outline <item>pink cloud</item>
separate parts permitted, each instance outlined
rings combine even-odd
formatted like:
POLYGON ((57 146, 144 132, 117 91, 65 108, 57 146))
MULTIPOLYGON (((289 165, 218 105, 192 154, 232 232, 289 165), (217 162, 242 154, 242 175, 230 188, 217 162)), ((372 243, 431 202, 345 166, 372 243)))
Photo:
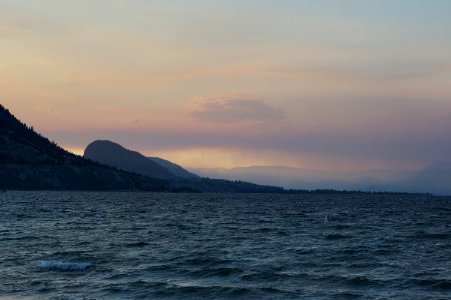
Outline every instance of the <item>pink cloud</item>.
POLYGON ((211 97, 203 98, 194 102, 194 106, 190 114, 197 120, 205 122, 229 122, 252 121, 264 122, 271 121, 280 121, 286 118, 286 114, 283 110, 276 108, 270 106, 259 99, 238 96, 234 97, 211 97))

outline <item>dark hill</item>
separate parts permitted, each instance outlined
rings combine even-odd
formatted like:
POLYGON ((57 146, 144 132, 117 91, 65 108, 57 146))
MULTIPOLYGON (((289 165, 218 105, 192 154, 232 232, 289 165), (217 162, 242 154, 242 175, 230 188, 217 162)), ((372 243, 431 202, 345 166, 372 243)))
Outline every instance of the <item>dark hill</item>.
POLYGON ((116 167, 120 169, 155 178, 169 179, 180 178, 197 178, 198 176, 191 173, 184 169, 180 166, 164 159, 156 157, 146 157, 140 153, 135 151, 129 150, 118 144, 107 140, 97 140, 88 145, 84 153, 84 157, 107 165, 116 167))
POLYGON ((35 131, 14 117, 7 109, 0 105, 0 188, 13 189, 56 190, 163 190, 168 188, 168 183, 164 180, 149 178, 139 175, 117 170, 86 159, 68 152, 35 131))
POLYGON ((156 178, 161 178, 165 179, 176 178, 177 176, 159 164, 137 152, 129 150, 116 143, 106 140, 102 141, 98 140, 93 142, 87 146, 84 153, 84 157, 98 162, 124 170, 151 177, 156 178))

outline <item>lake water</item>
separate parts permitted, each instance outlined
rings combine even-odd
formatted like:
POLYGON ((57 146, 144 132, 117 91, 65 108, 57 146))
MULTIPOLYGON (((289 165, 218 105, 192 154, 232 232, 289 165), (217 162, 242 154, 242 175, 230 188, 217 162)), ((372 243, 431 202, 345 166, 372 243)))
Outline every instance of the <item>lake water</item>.
POLYGON ((9 192, 0 194, 0 299, 451 299, 451 198, 352 195, 348 196, 290 195, 114 193, 42 192, 9 192))

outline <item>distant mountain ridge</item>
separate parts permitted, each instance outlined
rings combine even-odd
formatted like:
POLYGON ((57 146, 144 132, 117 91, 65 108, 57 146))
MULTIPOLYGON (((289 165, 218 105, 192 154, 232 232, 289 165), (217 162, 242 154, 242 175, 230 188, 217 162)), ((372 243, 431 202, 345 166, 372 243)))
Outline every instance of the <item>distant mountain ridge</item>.
POLYGON ((262 184, 271 183, 282 186, 286 188, 299 189, 323 189, 327 188, 355 190, 371 190, 371 186, 382 183, 399 179, 409 173, 387 170, 348 171, 328 171, 309 169, 281 166, 252 166, 248 167, 239 167, 228 169, 192 169, 202 176, 206 176, 214 178, 225 178, 231 180, 248 180, 252 177, 256 183, 262 184))
POLYGON ((229 169, 193 169, 198 175, 214 178, 224 178, 230 180, 251 180, 259 184, 266 184, 270 183, 290 189, 307 189, 311 190, 320 189, 350 190, 373 191, 377 192, 392 191, 414 193, 433 193, 439 195, 451 195, 451 162, 434 162, 419 170, 414 171, 378 170, 346 171, 323 171, 289 167, 283 166, 261 166, 241 167, 229 169))
POLYGON ((451 162, 433 162, 417 172, 391 185, 401 191, 416 192, 422 191, 426 191, 431 192, 438 195, 451 195, 451 162))
POLYGON ((182 168, 182 167, 164 159, 156 157, 146 157, 138 152, 127 149, 120 145, 111 141, 105 140, 97 140, 87 146, 84 153, 84 157, 103 164, 116 167, 120 169, 155 178, 169 179, 184 178, 197 178, 198 176, 193 174, 182 168))

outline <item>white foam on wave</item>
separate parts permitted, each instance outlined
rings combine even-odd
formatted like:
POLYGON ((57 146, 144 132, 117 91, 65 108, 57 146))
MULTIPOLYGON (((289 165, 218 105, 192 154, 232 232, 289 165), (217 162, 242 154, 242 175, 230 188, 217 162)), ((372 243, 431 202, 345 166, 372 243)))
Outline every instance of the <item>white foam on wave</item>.
POLYGON ((75 263, 71 262, 53 261, 49 261, 47 262, 42 262, 39 264, 39 268, 46 270, 62 270, 66 271, 79 270, 84 270, 90 267, 92 265, 89 263, 75 263))

